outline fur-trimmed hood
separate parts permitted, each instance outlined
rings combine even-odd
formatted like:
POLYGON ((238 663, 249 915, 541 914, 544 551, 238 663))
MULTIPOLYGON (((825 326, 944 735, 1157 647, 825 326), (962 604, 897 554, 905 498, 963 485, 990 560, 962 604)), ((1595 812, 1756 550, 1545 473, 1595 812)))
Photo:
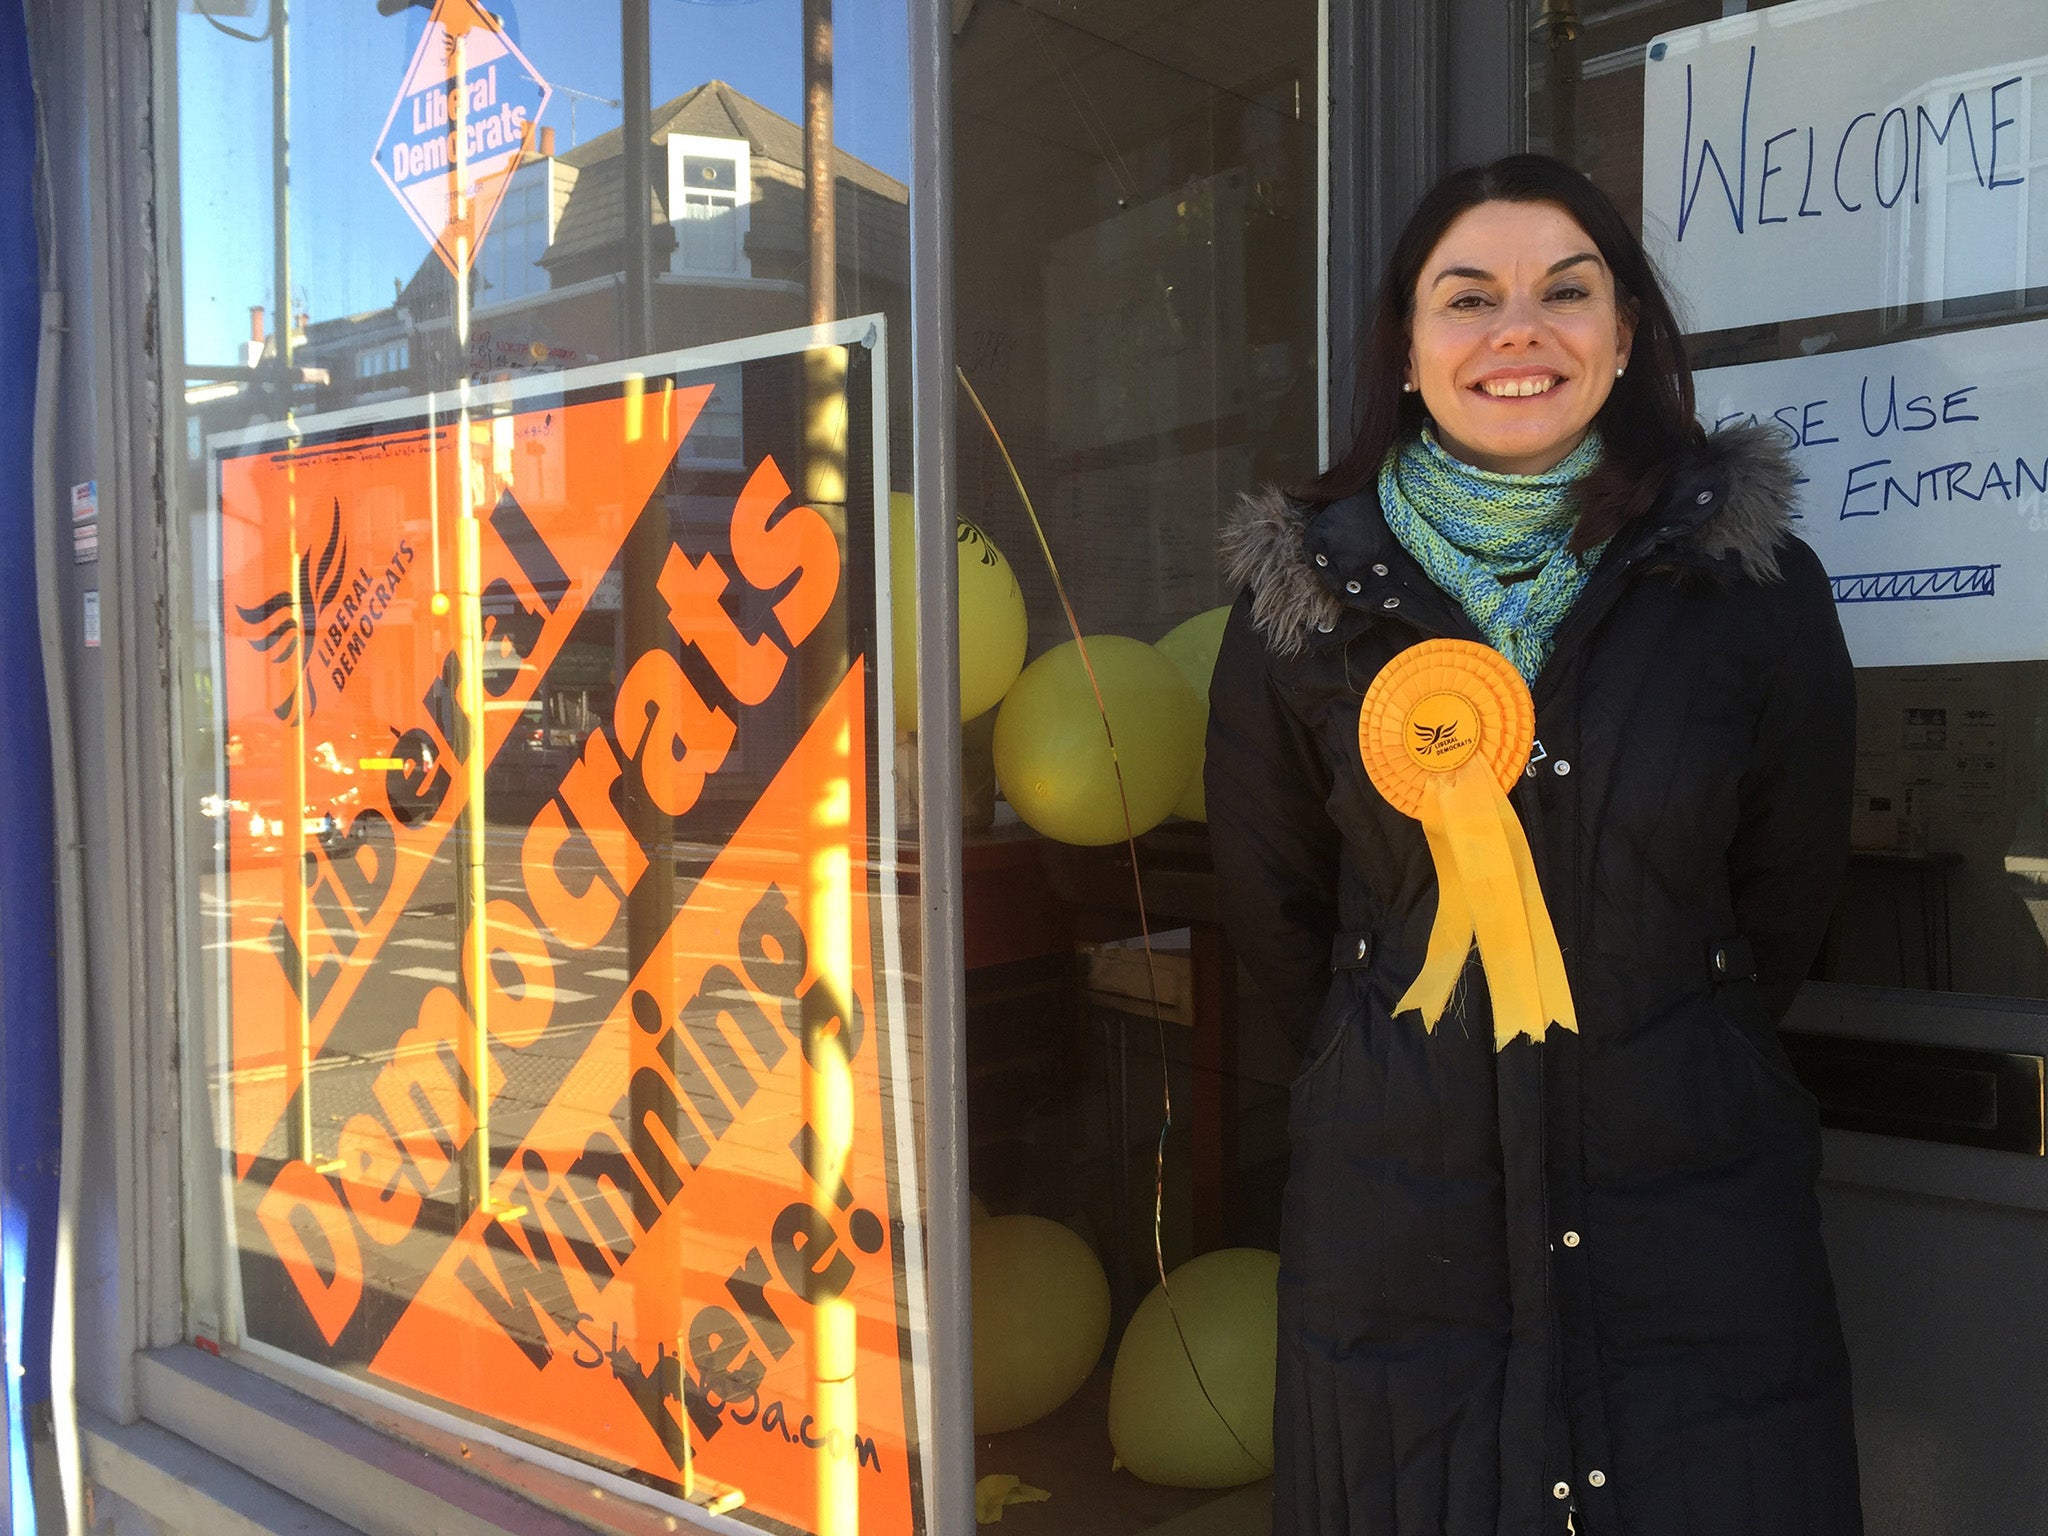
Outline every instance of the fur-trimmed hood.
MULTIPOLYGON (((1250 590, 1254 626, 1275 654, 1292 657, 1307 648, 1315 634, 1332 632, 1346 605, 1346 592, 1356 599, 1368 572, 1387 575, 1386 557, 1398 548, 1369 494, 1312 510, 1269 488, 1241 498, 1218 538, 1222 568, 1230 587, 1250 590)), ((1761 424, 1741 424, 1714 433, 1678 467, 1659 503, 1640 519, 1632 535, 1669 548, 1676 561, 1712 570, 1727 579, 1779 580, 1779 551, 1790 536, 1797 475, 1778 433, 1761 424)))

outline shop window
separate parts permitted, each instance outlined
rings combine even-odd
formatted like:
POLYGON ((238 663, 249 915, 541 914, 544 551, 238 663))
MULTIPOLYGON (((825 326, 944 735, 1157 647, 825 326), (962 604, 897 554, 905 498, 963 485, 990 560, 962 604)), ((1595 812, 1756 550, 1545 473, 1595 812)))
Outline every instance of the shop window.
MULTIPOLYGON (((958 420, 963 566, 980 607, 963 598, 963 687, 1001 634, 1007 600, 1037 675, 1075 653, 1060 593, 1010 473, 1016 466, 1097 669, 1154 668, 1161 695, 1180 687, 1170 650, 1232 600, 1215 563, 1218 523, 1245 491, 1307 482, 1318 470, 1317 13, 1313 5, 1139 3, 1106 10, 970 0, 954 5, 953 126, 958 361, 988 420, 963 395, 958 420)), ((1270 1528, 1270 1402, 1230 1401, 1215 1420, 1192 1381, 1171 1374, 1178 1347, 1148 1357, 1148 1331, 1165 1320, 1158 1265, 1249 1265, 1224 1331, 1271 1355, 1273 1218, 1285 1169, 1284 1099, 1291 1063, 1217 929, 1200 796, 1135 812, 1136 885, 1114 805, 1091 830, 1049 813, 1032 791, 1075 765, 1030 757, 1030 739, 1101 739, 1085 687, 1046 709, 1024 691, 967 701, 964 779, 970 1184, 989 1219, 976 1227, 978 1366, 1019 1380, 977 1380, 978 1475, 1015 1478, 1051 1497, 1004 1510, 1004 1530, 1114 1536, 1178 1527, 1249 1533, 1270 1528), (1043 1362, 1068 1341, 1033 1318, 1028 1285, 1055 1290, 1078 1320, 1092 1265, 1107 1299, 1070 1378, 1043 1362), (998 1265, 1036 1277, 1012 1290, 981 1285, 998 1265), (1166 1086, 1176 1109, 1154 1207, 1166 1086), (1162 1445, 1193 1457, 1167 1466, 1162 1445)), ((1200 711, 1207 681, 1198 664, 1190 705, 1200 711)))
POLYGON ((234 6, 163 6, 182 136, 162 171, 179 272, 172 502, 190 564, 179 595, 184 940, 189 1334, 205 1346, 407 1434, 446 1427, 552 1473, 599 1529, 724 1519, 772 1532, 931 1530, 919 927, 908 874, 921 830, 893 718, 888 491, 909 483, 906 9, 898 0, 841 3, 827 174, 861 189, 858 218, 747 229, 754 177, 799 189, 805 177, 802 5, 658 6, 638 49, 567 0, 486 9, 450 0, 429 8, 268 6, 261 23, 217 24, 234 6), (650 60, 646 117, 625 122, 623 57, 650 60), (804 277, 822 240, 846 277, 814 307, 804 277), (775 283, 702 283, 769 262, 775 283))
POLYGON ((1836 981, 2036 999, 2048 997, 2048 769, 2041 757, 2048 693, 2038 619, 2048 576, 2036 544, 2048 474, 2035 433, 2040 318, 2048 308, 2047 168, 2037 109, 2044 38, 2033 10, 1989 0, 1934 33, 1903 7, 1768 5, 1753 22, 1697 0, 1578 7, 1569 28, 1546 6, 1531 49, 1530 142, 1577 163, 1635 217, 1690 315, 1701 416, 1711 424, 1754 418, 1775 424, 1804 474, 1798 528, 1828 566, 1857 669, 1859 733, 1850 879, 1817 974, 1836 981))
POLYGON ((1960 1531, 2034 1522, 2048 1491, 2010 1468, 2029 1464, 2044 1427, 2028 1388, 2047 1344, 2023 1324, 2048 1253, 2037 1186, 2048 969, 2048 608, 2048 475, 2039 408, 2048 325, 2048 199, 2040 96, 2048 16, 2034 0, 1971 0, 1934 9, 1888 0, 1800 0, 1770 5, 1667 3, 1542 6, 1531 48, 1529 139, 1583 168, 1626 208, 1683 304, 1703 421, 1765 423, 1786 442, 1800 475, 1798 531, 1827 567, 1856 674, 1857 734, 1847 881, 1810 982, 1787 1016, 1780 1042, 1825 1127, 1818 1195, 1854 1378, 1863 1503, 1873 1530, 1909 1528, 1929 1456, 1949 1469, 1939 1520, 1960 1531))

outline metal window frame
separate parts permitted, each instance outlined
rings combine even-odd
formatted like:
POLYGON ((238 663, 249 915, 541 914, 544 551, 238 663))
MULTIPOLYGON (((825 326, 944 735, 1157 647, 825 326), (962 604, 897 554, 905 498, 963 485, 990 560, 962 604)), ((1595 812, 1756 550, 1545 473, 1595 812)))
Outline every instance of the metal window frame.
POLYGON ((933 1340, 929 1423, 923 1429, 928 1530, 945 1533, 975 1530, 972 1359, 966 1116, 964 945, 962 890, 959 652, 954 615, 957 605, 957 547, 951 509, 959 505, 954 400, 952 101, 952 0, 910 0, 910 77, 911 413, 916 426, 911 487, 915 508, 919 678, 918 795, 923 936, 927 1246, 933 1340))
POLYGON ((1429 185, 1454 166, 1490 160, 1526 147, 1527 0, 1329 0, 1328 71, 1327 311, 1326 364, 1329 454, 1340 455, 1352 436, 1358 344, 1372 313, 1377 277, 1406 218, 1429 185))
POLYGON ((78 796, 87 837, 81 855, 91 914, 86 977, 64 979, 84 992, 93 1132, 87 1137, 76 1233, 77 1377, 84 1406, 122 1424, 137 1418, 136 1351, 182 1337, 180 1101, 177 1090, 179 959, 172 910, 156 896, 175 875, 172 689, 175 655, 164 599, 170 563, 160 493, 164 445, 157 365, 163 342, 151 112, 157 89, 151 13, 113 0, 28 0, 26 8, 49 174, 44 202, 55 266, 43 275, 67 300, 57 437, 50 454, 60 485, 96 479, 103 510, 99 562, 68 568, 62 594, 74 689, 77 783, 58 789, 78 796), (87 647, 79 620, 88 592, 99 597, 101 640, 87 647))

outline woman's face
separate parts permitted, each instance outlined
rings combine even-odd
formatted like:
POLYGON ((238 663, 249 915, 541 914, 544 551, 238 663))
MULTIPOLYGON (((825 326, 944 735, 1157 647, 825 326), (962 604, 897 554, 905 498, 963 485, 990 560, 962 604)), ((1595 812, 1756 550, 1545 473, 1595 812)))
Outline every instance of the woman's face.
POLYGON ((1489 201, 1455 219, 1425 261, 1413 296, 1408 379, 1419 391, 1443 448, 1466 463, 1500 473, 1533 474, 1554 467, 1581 442, 1627 360, 1633 320, 1619 307, 1613 278, 1593 241, 1570 215, 1555 204, 1489 201))

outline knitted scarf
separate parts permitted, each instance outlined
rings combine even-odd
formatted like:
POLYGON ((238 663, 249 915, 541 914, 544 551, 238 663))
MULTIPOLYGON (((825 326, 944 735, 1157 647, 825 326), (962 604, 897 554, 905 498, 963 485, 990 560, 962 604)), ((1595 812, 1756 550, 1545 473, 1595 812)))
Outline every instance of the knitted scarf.
POLYGON ((1595 430, 1557 466, 1537 475, 1486 472, 1451 457, 1426 425, 1421 434, 1394 449, 1381 468, 1378 485, 1383 516, 1398 541, 1446 594, 1455 598, 1487 639, 1532 683, 1551 651, 1558 626, 1580 594, 1605 545, 1575 555, 1566 549, 1576 521, 1573 486, 1601 460, 1601 440, 1595 430))

